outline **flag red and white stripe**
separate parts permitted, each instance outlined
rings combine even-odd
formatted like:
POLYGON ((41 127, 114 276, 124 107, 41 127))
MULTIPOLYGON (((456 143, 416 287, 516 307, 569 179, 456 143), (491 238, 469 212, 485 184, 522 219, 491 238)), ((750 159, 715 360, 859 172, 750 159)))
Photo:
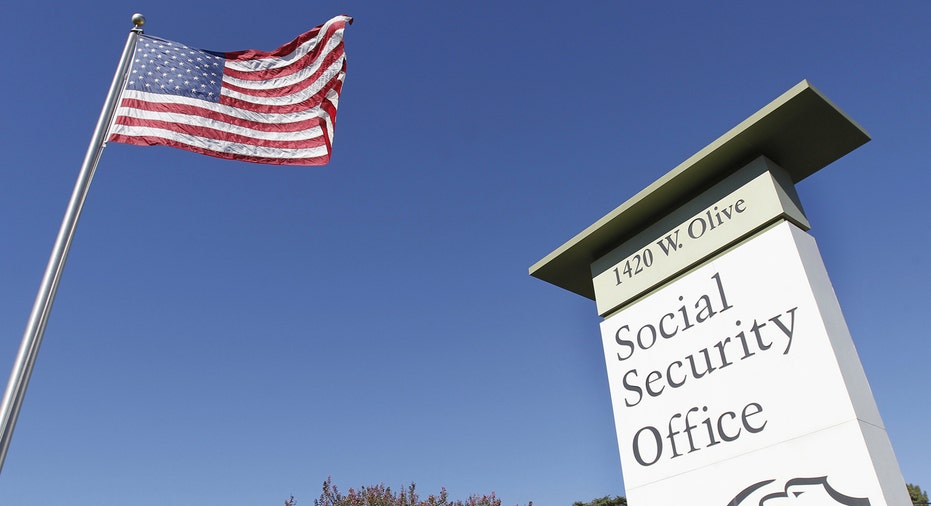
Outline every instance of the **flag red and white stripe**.
POLYGON ((259 163, 290 165, 324 165, 330 158, 337 108, 346 70, 343 31, 353 18, 338 16, 271 52, 251 50, 227 53, 220 53, 190 48, 179 43, 142 35, 137 43, 131 66, 108 137, 109 141, 140 145, 166 145, 217 157, 259 163))

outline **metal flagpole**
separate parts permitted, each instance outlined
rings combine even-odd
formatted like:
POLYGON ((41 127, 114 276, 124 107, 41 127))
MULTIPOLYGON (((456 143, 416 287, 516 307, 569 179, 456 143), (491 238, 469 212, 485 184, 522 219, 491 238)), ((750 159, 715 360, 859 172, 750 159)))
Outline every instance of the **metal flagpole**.
POLYGON ((32 310, 0 408, 0 467, 1 471, 9 447, 13 431, 31 374, 77 224, 84 203, 103 148, 106 134, 112 119, 136 43, 145 21, 141 14, 133 14, 132 19, 134 27, 130 32, 79 174, 32 310))

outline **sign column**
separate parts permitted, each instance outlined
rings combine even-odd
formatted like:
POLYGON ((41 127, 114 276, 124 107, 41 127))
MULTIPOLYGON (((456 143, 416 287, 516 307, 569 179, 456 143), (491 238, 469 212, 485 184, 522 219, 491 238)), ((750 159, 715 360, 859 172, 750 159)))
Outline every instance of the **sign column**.
POLYGON ((532 267, 531 274, 595 300, 602 321, 601 330, 626 492, 632 506, 685 503, 714 506, 805 504, 902 505, 909 503, 905 485, 857 354, 793 185, 868 140, 866 133, 806 82, 802 82, 532 267))

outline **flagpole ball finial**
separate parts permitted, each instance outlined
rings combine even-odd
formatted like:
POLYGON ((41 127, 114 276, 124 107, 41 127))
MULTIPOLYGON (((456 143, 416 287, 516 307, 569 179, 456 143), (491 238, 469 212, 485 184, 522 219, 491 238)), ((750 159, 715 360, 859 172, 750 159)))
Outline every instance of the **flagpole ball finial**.
POLYGON ((133 14, 131 19, 133 24, 137 27, 142 27, 145 23, 145 19, 143 15, 139 13, 134 13, 136 14, 133 14))

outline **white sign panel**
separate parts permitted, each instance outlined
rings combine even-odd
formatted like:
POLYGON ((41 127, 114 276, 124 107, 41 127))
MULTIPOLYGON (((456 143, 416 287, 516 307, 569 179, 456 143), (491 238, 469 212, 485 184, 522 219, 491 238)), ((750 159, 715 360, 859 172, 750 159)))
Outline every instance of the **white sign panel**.
POLYGON ((717 506, 810 504, 897 505, 908 498, 895 459, 813 239, 785 221, 707 263, 602 322, 602 333, 626 491, 632 506, 657 506, 681 504, 717 506), (893 469, 891 481, 877 475, 876 466, 893 469))

